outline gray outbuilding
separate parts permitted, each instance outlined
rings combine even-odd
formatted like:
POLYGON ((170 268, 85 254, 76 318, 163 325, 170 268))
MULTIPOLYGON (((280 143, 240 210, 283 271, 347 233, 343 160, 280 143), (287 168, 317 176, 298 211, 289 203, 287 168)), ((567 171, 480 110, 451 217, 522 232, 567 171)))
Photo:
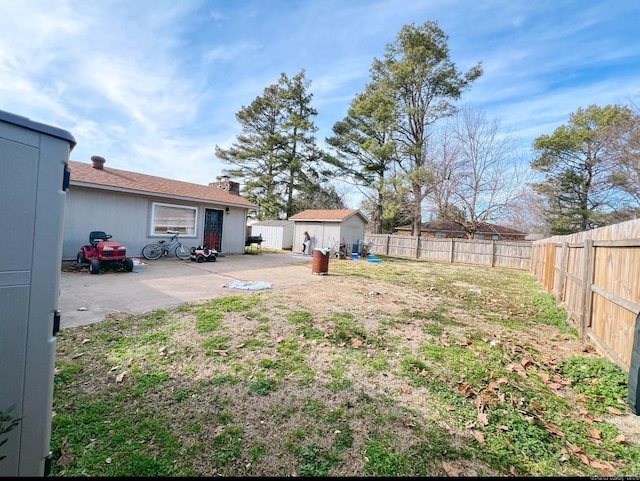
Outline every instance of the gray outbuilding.
POLYGON ((337 256, 341 249, 349 255, 359 244, 363 242, 368 222, 367 218, 357 209, 338 209, 334 210, 306 210, 288 218, 295 223, 294 231, 293 252, 302 253, 304 233, 308 232, 311 238, 309 255, 316 249, 330 249, 331 256, 337 256))
POLYGON ((251 226, 251 237, 261 236, 263 238, 262 247, 286 250, 292 250, 293 244, 294 226, 294 222, 290 220, 269 220, 253 223, 251 226))
POLYGON ((40 477, 47 474, 51 451, 50 447, 56 338, 60 325, 60 314, 58 307, 64 210, 69 182, 68 158, 77 141, 69 132, 0 110, 0 218, 4 223, 0 241, 0 408, 3 419, 0 423, 0 477, 40 477))

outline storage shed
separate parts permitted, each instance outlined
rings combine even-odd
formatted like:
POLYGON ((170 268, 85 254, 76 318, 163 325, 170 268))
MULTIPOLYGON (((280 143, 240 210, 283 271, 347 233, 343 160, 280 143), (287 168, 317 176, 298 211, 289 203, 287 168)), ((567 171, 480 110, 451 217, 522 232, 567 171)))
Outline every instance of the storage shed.
POLYGON ((291 250, 293 245, 294 222, 290 220, 268 220, 255 223, 251 225, 251 236, 261 236, 263 239, 262 246, 268 248, 287 250, 291 250))
POLYGON ((0 419, 0 477, 40 477, 47 474, 51 452, 51 429, 56 341, 60 325, 60 312, 58 308, 63 226, 69 179, 68 161, 70 152, 76 144, 74 137, 67 131, 0 110, 0 218, 4 222, 0 240, 0 377, 0 413, 6 413, 12 408, 6 419, 0 419), (4 431, 16 417, 18 421, 14 428, 4 431))
POLYGON ((293 252, 298 253, 302 252, 304 232, 308 232, 311 238, 310 253, 315 249, 330 248, 332 257, 338 254, 341 244, 346 253, 350 254, 353 250, 353 245, 357 246, 359 242, 363 242, 368 220, 358 209, 343 209, 341 210, 306 210, 293 216, 288 219, 295 222, 294 233, 293 252))

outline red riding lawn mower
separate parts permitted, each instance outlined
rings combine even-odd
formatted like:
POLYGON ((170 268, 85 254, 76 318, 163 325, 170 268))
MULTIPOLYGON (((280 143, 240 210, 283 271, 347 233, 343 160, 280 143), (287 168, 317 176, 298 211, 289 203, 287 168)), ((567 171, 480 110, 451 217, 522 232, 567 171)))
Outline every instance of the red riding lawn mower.
POLYGON ((77 256, 77 264, 89 264, 89 272, 92 274, 98 274, 103 269, 110 268, 116 270, 122 270, 128 272, 132 272, 134 264, 132 259, 126 257, 126 247, 122 244, 110 241, 112 236, 100 231, 92 231, 89 236, 89 245, 82 246, 80 251, 77 256))

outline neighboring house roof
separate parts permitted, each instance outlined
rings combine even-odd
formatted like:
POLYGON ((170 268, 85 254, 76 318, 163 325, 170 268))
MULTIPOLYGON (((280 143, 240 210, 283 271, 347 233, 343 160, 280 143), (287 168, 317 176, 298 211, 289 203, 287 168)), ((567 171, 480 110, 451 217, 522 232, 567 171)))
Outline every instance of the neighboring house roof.
POLYGON ((71 172, 71 186, 75 185, 100 189, 133 193, 155 194, 161 196, 216 203, 227 205, 251 208, 256 208, 257 205, 238 195, 230 193, 215 185, 208 185, 196 184, 122 170, 104 167, 101 169, 95 168, 90 164, 73 161, 68 161, 71 172))
POLYGON ((333 210, 306 210, 294 215, 289 218, 289 220, 300 221, 313 221, 336 222, 341 222, 355 215, 361 217, 364 222, 368 224, 368 221, 364 215, 357 209, 337 209, 333 210))
MULTIPOLYGON (((423 223, 421 227, 421 232, 450 232, 459 233, 464 231, 461 225, 457 223, 449 221, 430 221, 432 222, 423 223)), ((494 234, 518 236, 525 237, 527 234, 517 230, 502 226, 488 223, 480 223, 476 229, 476 233, 481 234, 494 234)), ((397 227, 396 229, 401 231, 412 230, 412 226, 410 225, 397 227)))
POLYGON ((264 220, 266 221, 261 221, 253 223, 252 226, 261 226, 282 227, 292 225, 294 225, 294 222, 289 220, 264 220))

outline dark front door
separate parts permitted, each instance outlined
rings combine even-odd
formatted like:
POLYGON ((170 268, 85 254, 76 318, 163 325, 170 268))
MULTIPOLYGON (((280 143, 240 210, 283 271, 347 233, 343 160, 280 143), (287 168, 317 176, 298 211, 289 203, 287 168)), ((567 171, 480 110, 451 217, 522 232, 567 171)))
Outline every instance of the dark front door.
POLYGON ((223 221, 223 211, 221 210, 205 209, 204 239, 203 246, 207 246, 214 249, 219 252, 221 252, 222 225, 223 221))

